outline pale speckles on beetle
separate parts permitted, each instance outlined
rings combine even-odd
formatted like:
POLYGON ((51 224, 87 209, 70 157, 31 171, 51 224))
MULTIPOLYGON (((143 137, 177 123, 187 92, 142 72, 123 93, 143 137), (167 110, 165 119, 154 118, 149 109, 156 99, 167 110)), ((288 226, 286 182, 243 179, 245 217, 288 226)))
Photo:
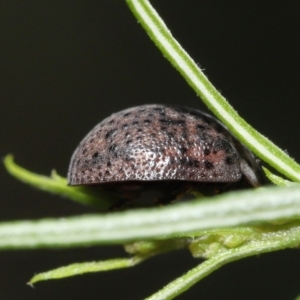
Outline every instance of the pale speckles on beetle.
POLYGON ((163 195, 157 200, 161 203, 170 201, 186 191, 197 190, 204 194, 215 194, 226 190, 261 186, 265 181, 265 177, 253 154, 228 132, 224 125, 209 115, 195 109, 178 106, 154 105, 144 105, 127 109, 112 115, 105 119, 90 131, 77 148, 72 157, 68 174, 69 185, 98 185, 104 189, 118 194, 123 198, 128 198, 138 197, 142 191, 154 190, 160 190, 163 195))

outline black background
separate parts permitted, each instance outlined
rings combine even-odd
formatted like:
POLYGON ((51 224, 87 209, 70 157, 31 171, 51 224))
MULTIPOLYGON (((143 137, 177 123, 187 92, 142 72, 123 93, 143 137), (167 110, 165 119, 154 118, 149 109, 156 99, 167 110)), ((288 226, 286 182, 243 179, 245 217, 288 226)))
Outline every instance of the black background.
MULTIPOLYGON (((113 112, 135 105, 151 103, 168 103, 181 104, 205 110, 204 106, 187 84, 162 56, 132 15, 124 1, 39 1, 0 1, 0 156, 13 153, 18 163, 38 173, 48 174, 54 167, 61 175, 66 175, 70 157, 78 142, 99 121, 113 112)), ((276 2, 270 1, 170 1, 156 0, 152 2, 162 16, 174 35, 202 68, 215 85, 246 120, 299 161, 300 156, 297 150, 299 146, 299 70, 300 66, 299 1, 276 2)), ((148 296, 198 263, 185 250, 157 257, 131 269, 81 276, 70 279, 40 283, 33 289, 24 284, 34 273, 75 262, 97 260, 125 256, 121 246, 83 248, 72 250, 49 250, 0 252, 0 294, 2 299, 141 299, 148 296)), ((225 266, 178 298, 183 299, 292 299, 300 292, 300 252, 296 250, 288 250, 247 259, 225 266)), ((35 190, 13 179, 0 167, 1 180, 0 217, 2 221, 76 215, 88 212, 88 209, 70 201, 35 190)))

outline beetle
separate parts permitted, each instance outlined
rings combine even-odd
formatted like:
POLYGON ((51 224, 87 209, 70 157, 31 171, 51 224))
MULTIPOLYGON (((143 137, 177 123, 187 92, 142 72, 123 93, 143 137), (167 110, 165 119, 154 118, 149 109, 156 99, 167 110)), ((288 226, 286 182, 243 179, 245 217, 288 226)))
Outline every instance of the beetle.
POLYGON ((126 206, 135 199, 143 198, 143 194, 150 191, 150 199, 155 198, 157 203, 163 204, 171 202, 183 194, 196 192, 206 196, 217 194, 228 190, 258 187, 266 183, 262 169, 254 155, 228 131, 226 127, 216 119, 209 115, 196 109, 180 106, 153 104, 133 107, 113 114, 105 119, 93 128, 80 143, 72 156, 68 173, 68 181, 70 186, 83 185, 98 186, 105 191, 118 195, 122 199, 118 207, 126 206))

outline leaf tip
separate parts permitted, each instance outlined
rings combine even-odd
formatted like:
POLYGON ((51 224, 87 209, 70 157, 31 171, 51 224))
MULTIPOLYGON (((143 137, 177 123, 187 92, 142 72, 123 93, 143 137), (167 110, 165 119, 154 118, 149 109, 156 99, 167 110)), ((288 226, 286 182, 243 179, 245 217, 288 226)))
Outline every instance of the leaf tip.
POLYGON ((26 283, 27 285, 34 289, 35 288, 33 284, 34 282, 34 276, 30 281, 26 283))
POLYGON ((4 166, 7 168, 13 163, 14 156, 11 154, 7 154, 3 159, 4 166))

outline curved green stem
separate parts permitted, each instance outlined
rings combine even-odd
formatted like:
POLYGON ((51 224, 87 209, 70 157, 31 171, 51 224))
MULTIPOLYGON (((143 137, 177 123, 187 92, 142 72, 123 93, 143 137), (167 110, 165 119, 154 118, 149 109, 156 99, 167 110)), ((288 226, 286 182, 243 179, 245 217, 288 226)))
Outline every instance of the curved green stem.
POLYGON ((238 114, 233 108, 211 83, 194 61, 175 39, 163 21, 151 5, 148 0, 126 0, 128 5, 139 22, 155 44, 170 62, 180 73, 208 107, 219 119, 223 121, 233 134, 253 151, 259 157, 280 172, 289 178, 300 183, 300 166, 289 156, 265 137, 259 133, 244 120, 238 114))
POLYGON ((253 235, 250 241, 241 247, 220 251, 220 253, 213 256, 196 267, 187 272, 187 273, 171 282, 161 290, 147 298, 147 300, 159 300, 172 299, 187 290, 196 283, 224 265, 237 260, 251 256, 282 249, 289 247, 295 247, 299 245, 299 241, 300 227, 294 227, 288 228, 270 233, 258 233, 253 235))

